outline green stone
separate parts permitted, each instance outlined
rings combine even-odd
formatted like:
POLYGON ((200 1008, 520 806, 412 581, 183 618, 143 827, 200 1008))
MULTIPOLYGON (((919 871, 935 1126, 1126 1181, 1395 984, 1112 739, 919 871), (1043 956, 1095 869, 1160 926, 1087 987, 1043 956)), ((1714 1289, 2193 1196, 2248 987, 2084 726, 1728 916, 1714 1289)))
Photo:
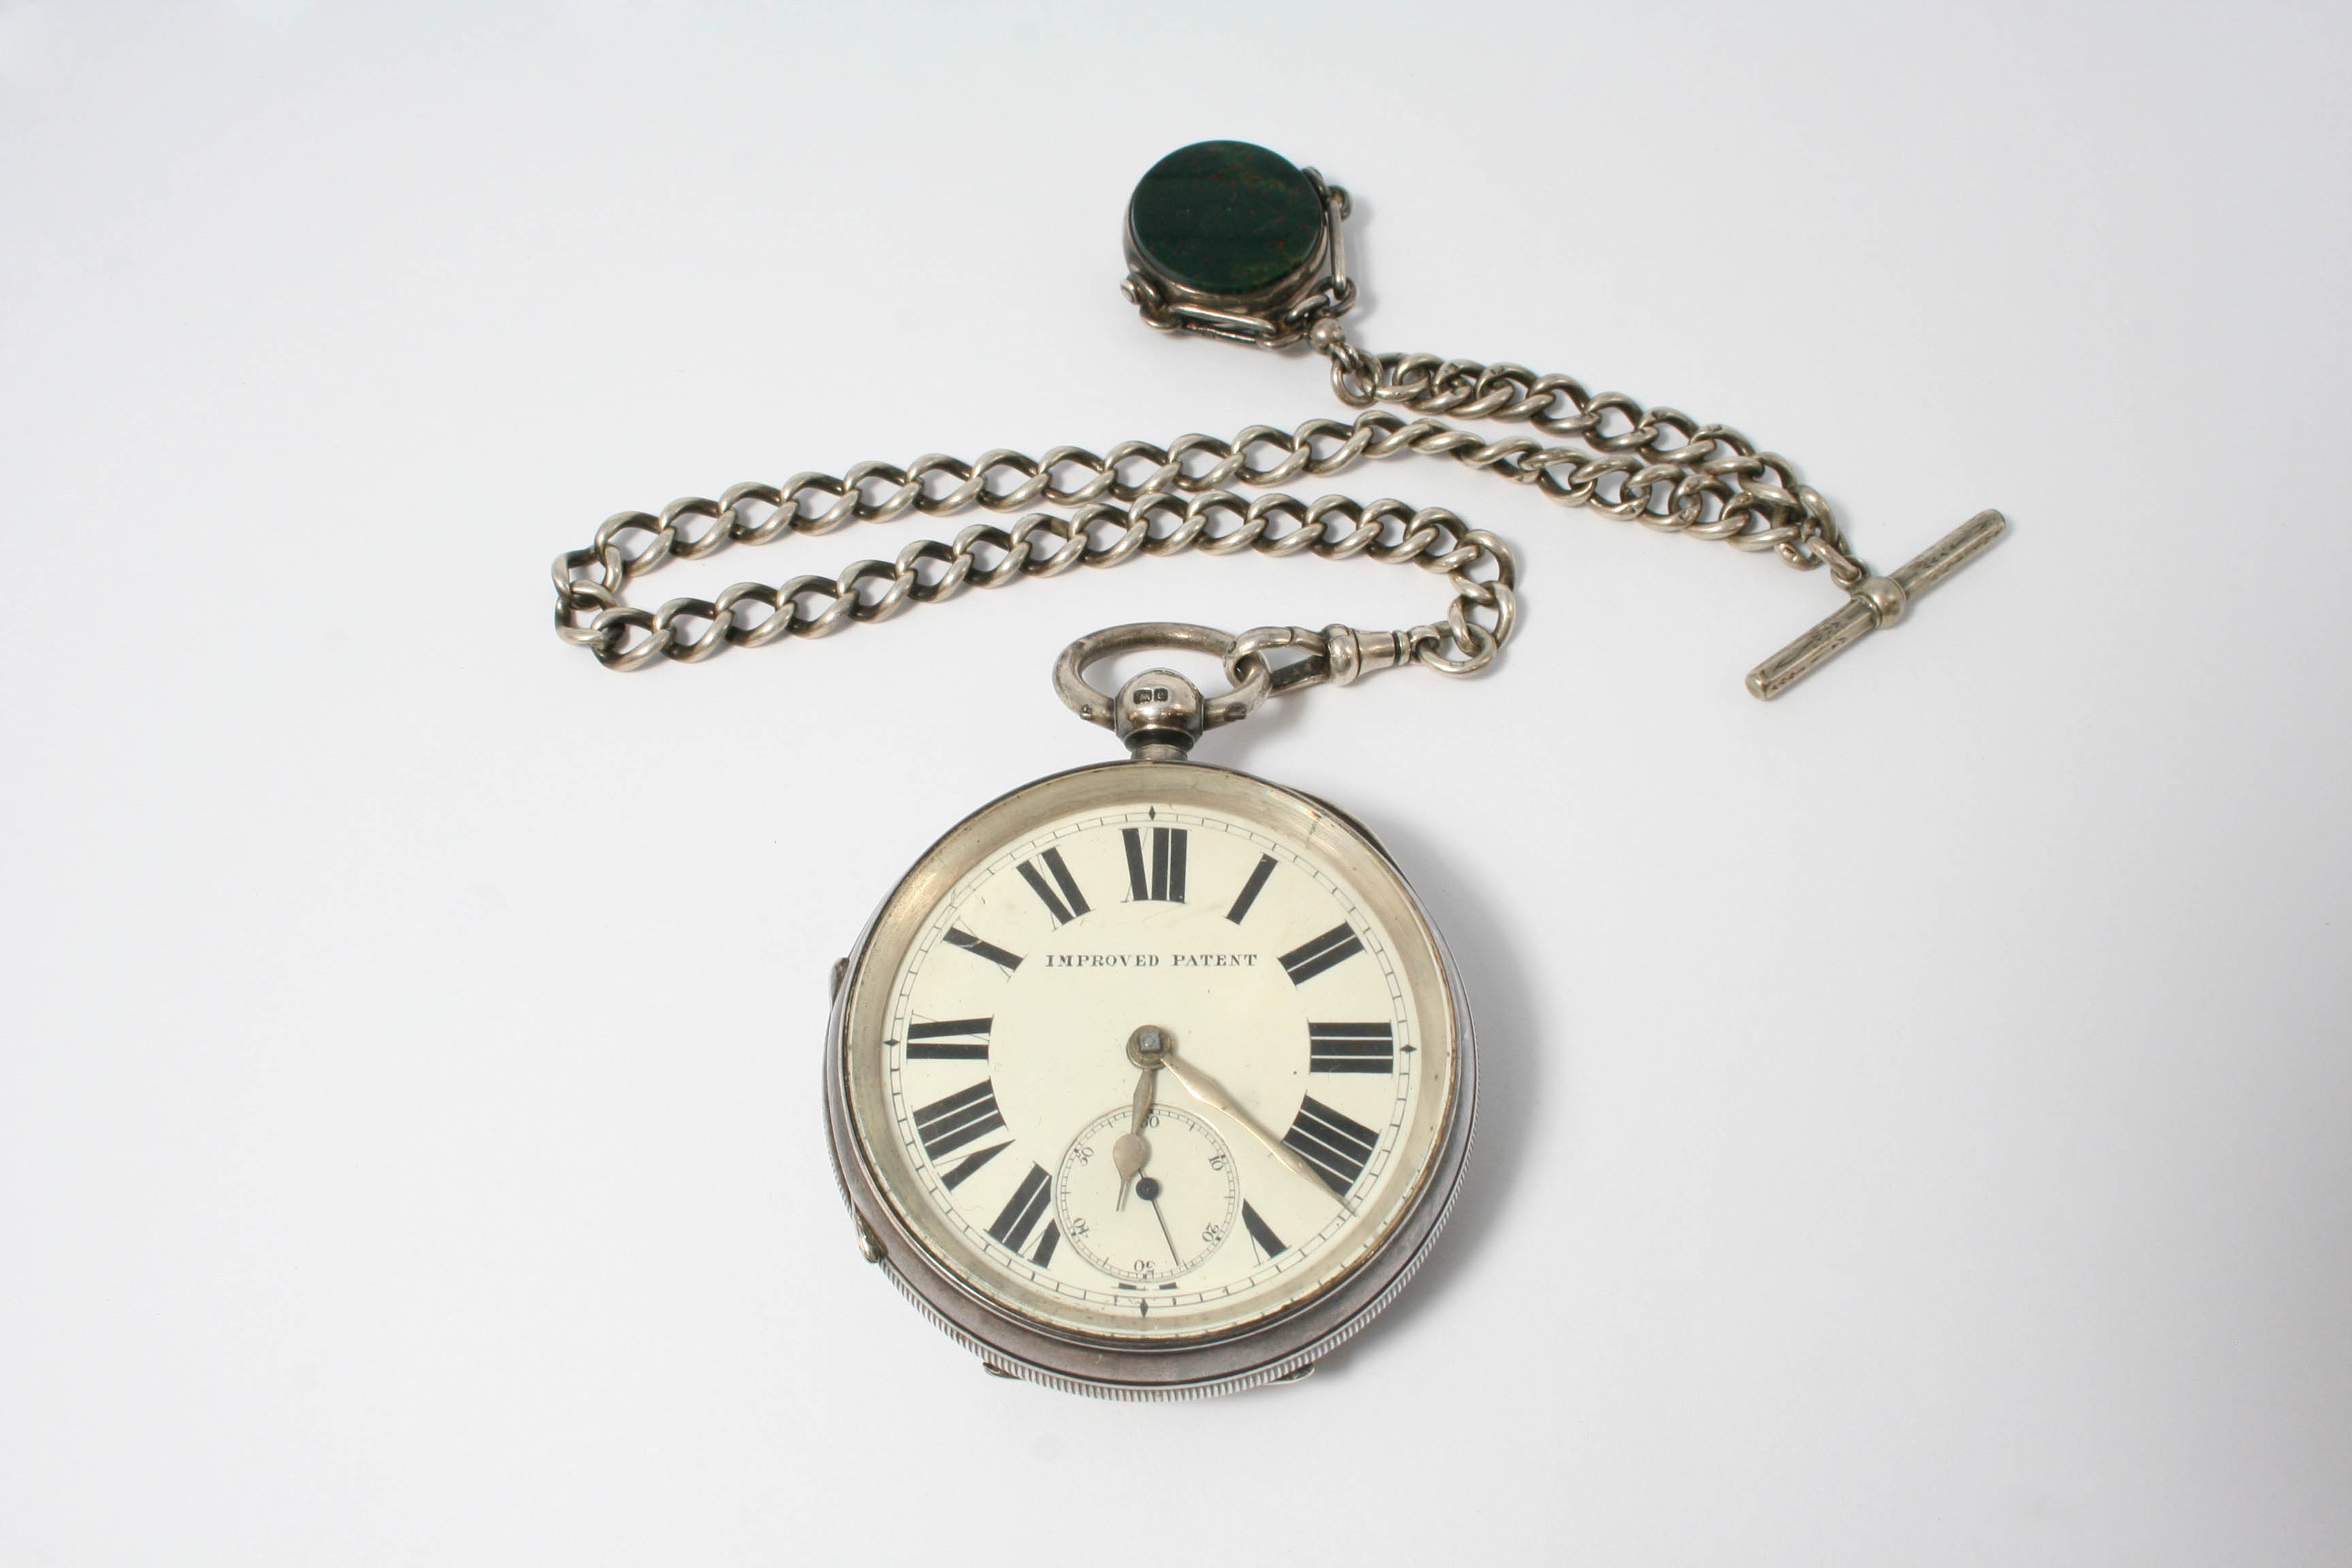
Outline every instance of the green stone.
POLYGON ((1214 296, 1244 296, 1275 286, 1299 270, 1314 253, 1323 233, 1324 213, 1315 185, 1300 170, 1270 150, 1241 142, 1215 141, 1190 145, 1164 157, 1140 180, 1130 201, 1129 229, 1135 247, 1148 266, 1186 288, 1214 296))

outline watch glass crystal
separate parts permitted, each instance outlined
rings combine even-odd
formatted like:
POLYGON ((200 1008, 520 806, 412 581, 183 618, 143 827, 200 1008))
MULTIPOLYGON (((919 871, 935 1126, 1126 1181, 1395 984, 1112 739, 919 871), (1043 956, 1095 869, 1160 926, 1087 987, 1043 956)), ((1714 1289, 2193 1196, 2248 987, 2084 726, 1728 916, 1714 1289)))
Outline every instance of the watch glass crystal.
POLYGON ((1044 781, 983 809, 938 845, 884 908, 852 984, 845 1068, 861 1151, 900 1220, 946 1273, 1000 1310, 1061 1334, 1132 1342, 1232 1333, 1300 1306, 1375 1255, 1418 1197, 1455 1089, 1454 1004, 1433 936, 1400 878, 1360 830, 1328 807, 1237 773, 1192 764, 1116 764, 1044 781))

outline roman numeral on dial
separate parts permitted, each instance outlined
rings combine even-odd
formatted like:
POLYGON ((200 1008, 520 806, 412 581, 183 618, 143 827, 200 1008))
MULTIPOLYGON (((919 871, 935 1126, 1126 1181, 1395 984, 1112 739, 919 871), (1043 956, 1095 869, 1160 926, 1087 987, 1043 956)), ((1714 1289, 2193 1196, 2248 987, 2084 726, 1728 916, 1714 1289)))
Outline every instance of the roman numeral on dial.
POLYGON ((1286 1249, 1286 1245, 1245 1200, 1242 1209, 1243 1224, 1253 1240, 1269 1262, 1286 1249))
POLYGON ((1048 1266, 1059 1242, 1058 1223, 1048 1221, 1033 1251, 1028 1249, 1030 1235, 1050 1203, 1050 1178, 1043 1168, 1033 1164, 1031 1172, 1024 1177, 989 1229, 990 1236, 1011 1251, 1025 1256, 1041 1268, 1048 1266))
POLYGON ((1023 958, 988 942, 959 928, 950 927, 944 934, 948 942, 1000 966, 1009 973, 1021 964, 1023 958))
POLYGON ((915 1127, 927 1154, 933 1162, 1004 1125, 993 1095, 992 1081, 984 1079, 976 1084, 915 1111, 915 1127))
POLYGON ((1133 900, 1184 902, 1188 832, 1185 828, 1151 827, 1148 870, 1141 828, 1129 827, 1122 830, 1133 900))
POLYGON ((1361 942, 1345 921, 1282 956, 1280 962, 1295 984, 1301 984, 1363 950, 1361 942))
POLYGON ((976 1172, 984 1166, 998 1153, 1011 1145, 1008 1141, 990 1145, 966 1156, 941 1176, 942 1186, 951 1191, 976 1172))
POLYGON ((1045 873, 1041 873, 1035 862, 1023 861, 1016 869, 1053 915, 1057 927, 1088 912, 1090 908, 1071 875, 1057 848, 1046 848, 1039 858, 1045 865, 1045 873), (1053 879, 1049 885, 1045 872, 1053 879))
POLYGON ((1269 855, 1262 855, 1225 917, 1234 923, 1239 924, 1244 921, 1276 868, 1276 861, 1269 855))
POLYGON ((1310 1071, 1336 1073, 1389 1073, 1394 1071, 1394 1046, 1391 1024, 1384 1023, 1309 1023, 1310 1071))
POLYGON ((1333 1192, 1344 1198, 1367 1164, 1377 1145, 1377 1133, 1338 1110, 1307 1096, 1290 1131, 1282 1141, 1312 1164, 1333 1192))
POLYGON ((992 1019, 983 1017, 909 1024, 904 1049, 905 1059, 985 1059, 989 1050, 988 1038, 992 1019))

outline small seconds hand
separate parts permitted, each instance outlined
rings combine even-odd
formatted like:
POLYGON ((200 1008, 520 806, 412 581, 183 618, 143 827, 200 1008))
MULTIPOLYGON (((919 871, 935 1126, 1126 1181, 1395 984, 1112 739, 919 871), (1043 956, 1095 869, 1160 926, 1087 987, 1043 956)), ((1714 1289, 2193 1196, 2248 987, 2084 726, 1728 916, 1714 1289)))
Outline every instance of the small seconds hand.
POLYGON ((1160 1184, 1156 1178, 1145 1176, 1139 1179, 1136 1184, 1136 1194, 1150 1205, 1170 1252, 1172 1265, 1181 1271, 1183 1267, 1183 1260, 1173 1240, 1159 1202, 1160 1184))

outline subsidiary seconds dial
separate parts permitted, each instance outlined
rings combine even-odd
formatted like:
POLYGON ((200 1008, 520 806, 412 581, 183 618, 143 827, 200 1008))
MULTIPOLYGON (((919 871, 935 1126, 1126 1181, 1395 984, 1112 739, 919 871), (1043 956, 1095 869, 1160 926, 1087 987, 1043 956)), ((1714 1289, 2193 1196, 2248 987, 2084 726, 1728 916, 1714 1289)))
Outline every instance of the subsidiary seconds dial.
POLYGON ((1141 1133, 1131 1133, 1131 1112, 1123 1107, 1089 1123, 1064 1157, 1055 1184, 1056 1219, 1070 1247, 1096 1268, 1124 1282, 1143 1288, 1175 1281, 1207 1261, 1234 1229, 1241 1201, 1238 1167, 1223 1141, 1201 1117, 1171 1105, 1149 1110, 1141 1133), (1139 1138, 1144 1154, 1134 1177, 1124 1176, 1111 1155, 1122 1135, 1139 1138))

